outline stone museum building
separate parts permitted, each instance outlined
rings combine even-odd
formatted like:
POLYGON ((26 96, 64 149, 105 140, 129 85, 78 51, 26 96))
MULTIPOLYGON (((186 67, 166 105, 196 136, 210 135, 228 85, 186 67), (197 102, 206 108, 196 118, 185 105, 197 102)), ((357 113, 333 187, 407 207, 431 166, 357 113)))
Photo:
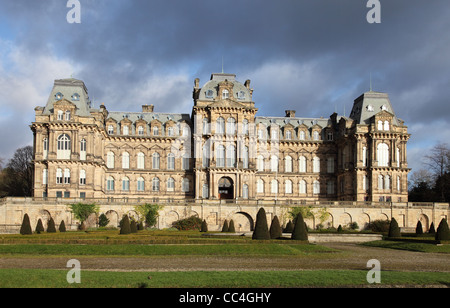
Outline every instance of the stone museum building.
POLYGON ((356 98, 349 116, 334 114, 318 118, 305 118, 294 110, 268 117, 257 116, 258 104, 253 101, 250 80, 239 82, 234 74, 216 73, 201 88, 199 79, 194 80, 192 114, 164 113, 164 108, 155 101, 143 106, 140 112, 107 110, 107 104, 93 107, 84 82, 73 78, 56 80, 45 106, 35 108, 35 120, 30 127, 34 136, 34 198, 52 199, 57 198, 106 199, 143 198, 158 202, 221 200, 245 201, 252 200, 293 202, 300 201, 355 201, 408 202, 407 177, 409 170, 407 162, 407 143, 409 136, 406 125, 396 114, 387 93, 369 91, 356 98))

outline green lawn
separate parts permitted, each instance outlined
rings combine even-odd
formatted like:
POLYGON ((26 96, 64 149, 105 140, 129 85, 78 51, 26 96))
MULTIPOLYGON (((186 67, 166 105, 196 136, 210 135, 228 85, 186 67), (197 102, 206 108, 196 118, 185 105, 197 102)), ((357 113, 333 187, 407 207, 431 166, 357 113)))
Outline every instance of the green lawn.
POLYGON ((439 245, 428 243, 422 243, 411 241, 412 242, 406 241, 401 241, 384 240, 380 241, 376 241, 364 243, 362 245, 374 247, 405 250, 421 252, 425 252, 432 253, 430 252, 439 253, 450 253, 450 245, 446 244, 447 245, 439 245))
MULTIPOLYGON (((81 271, 81 284, 69 284, 66 279, 68 271, 60 270, 11 269, 0 269, 0 288, 32 288, 36 287, 53 288, 79 287, 84 288, 135 288, 140 287, 161 288, 179 287, 184 288, 207 288, 250 287, 254 288, 267 287, 318 287, 331 286, 335 287, 342 286, 369 286, 366 279, 367 271, 347 270, 283 271, 206 271, 184 272, 123 272, 81 271)), ((403 285, 407 286, 416 285, 422 286, 429 285, 450 285, 450 274, 436 272, 430 273, 388 271, 390 272, 381 272, 381 286, 403 285)))

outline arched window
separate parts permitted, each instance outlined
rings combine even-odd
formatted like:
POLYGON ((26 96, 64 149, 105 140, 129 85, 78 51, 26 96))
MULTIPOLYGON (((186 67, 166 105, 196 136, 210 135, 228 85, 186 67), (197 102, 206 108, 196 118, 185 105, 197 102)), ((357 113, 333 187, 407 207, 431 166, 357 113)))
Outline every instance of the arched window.
POLYGON ((113 125, 109 125, 108 128, 108 134, 114 134, 114 126, 113 125))
POLYGON ((274 155, 272 155, 270 160, 271 168, 271 172, 278 172, 278 157, 274 155))
POLYGON ((160 157, 159 153, 153 153, 152 158, 152 169, 160 169, 160 157))
POLYGON ((243 133, 244 135, 248 135, 249 133, 249 129, 248 120, 246 119, 244 119, 242 123, 243 129, 243 133))
POLYGON ((292 158, 290 156, 286 156, 285 159, 285 170, 283 171, 288 172, 292 172, 292 158))
POLYGON ((113 187, 115 187, 114 182, 114 178, 111 176, 110 175, 107 179, 107 188, 106 186, 107 191, 114 191, 115 188, 113 187))
POLYGON ((303 173, 306 172, 306 158, 304 156, 300 156, 299 159, 299 172, 303 173))
POLYGON ((83 169, 81 169, 80 172, 79 180, 80 185, 85 185, 86 183, 86 171, 83 169))
POLYGON ((171 153, 169 153, 167 159, 167 169, 170 170, 174 170, 175 168, 175 154, 171 153))
POLYGON ((202 131, 204 135, 210 133, 209 122, 208 118, 203 118, 202 123, 203 127, 202 131))
POLYGON ((219 167, 225 167, 225 147, 223 145, 219 145, 217 148, 216 153, 217 158, 216 161, 216 166, 219 167))
POLYGON ((137 155, 137 169, 145 169, 145 157, 144 153, 140 152, 137 155))
POLYGON ((65 119, 66 121, 70 121, 71 117, 71 113, 68 109, 65 113, 65 119))
POLYGON ((189 190, 190 182, 188 178, 183 178, 182 183, 182 192, 189 192, 189 190))
POLYGON ((264 157, 261 155, 260 154, 257 158, 257 171, 262 172, 264 171, 264 157))
POLYGON ((228 145, 226 151, 227 149, 226 158, 226 166, 231 168, 235 167, 236 159, 236 147, 233 145, 228 145))
POLYGON ((256 192, 259 193, 264 193, 264 181, 262 179, 258 179, 257 182, 257 187, 256 192))
POLYGON ((319 132, 318 131, 314 131, 313 134, 313 140, 318 141, 320 139, 319 136, 319 132))
POLYGON ((144 191, 145 189, 145 183, 144 178, 140 177, 137 180, 137 191, 144 191))
POLYGON ((70 159, 71 153, 71 142, 70 138, 67 134, 63 134, 58 137, 57 142, 57 159, 70 159))
POLYGON ((229 91, 225 89, 222 91, 222 99, 226 99, 229 98, 229 91))
POLYGON ((242 156, 243 162, 243 168, 249 168, 249 148, 246 146, 244 146, 243 149, 243 158, 242 156))
POLYGON ((377 123, 377 129, 379 130, 383 130, 383 123, 380 119, 377 123))
POLYGON ((300 180, 299 185, 299 193, 302 194, 306 194, 307 191, 306 186, 306 181, 304 180, 300 180))
POLYGON ((122 191, 129 191, 130 189, 130 181, 128 177, 124 177, 122 180, 122 191))
POLYGON ((384 143, 380 143, 377 147, 377 154, 378 166, 381 167, 387 167, 389 164, 389 149, 388 145, 384 143))
POLYGON ((231 135, 235 135, 236 133, 236 120, 233 118, 231 117, 227 119, 227 134, 231 135))
POLYGON ((172 127, 168 127, 167 132, 168 136, 170 137, 174 136, 174 128, 172 127))
POLYGON ((70 169, 66 168, 65 170, 64 168, 64 184, 70 184, 70 180, 71 174, 70 169))
POLYGON ((271 181, 271 193, 278 193, 278 181, 274 179, 274 180, 271 181))
POLYGON ((271 130, 271 139, 274 140, 278 140, 279 138, 279 136, 278 127, 271 127, 270 132, 271 130))
POLYGON ((316 173, 320 173, 320 158, 316 156, 316 157, 313 158, 313 172, 316 173))
POLYGON ((302 141, 306 139, 306 136, 304 131, 300 131, 299 136, 299 140, 303 140, 302 141))
POLYGON ((290 180, 286 180, 285 183, 285 193, 288 194, 292 194, 292 181, 290 180))
POLYGON ((216 133, 219 134, 223 134, 225 131, 225 122, 224 118, 220 117, 219 117, 216 122, 216 133))
POLYGON ((130 157, 128 152, 124 152, 122 155, 122 168, 125 169, 129 169, 129 161, 130 161, 129 157, 130 157))
POLYGON ((249 188, 247 184, 244 184, 243 186, 242 195, 243 199, 248 199, 249 197, 249 188))
POLYGON ((315 180, 313 183, 313 194, 320 194, 320 185, 319 181, 315 180))
POLYGON ((159 136, 159 127, 157 126, 153 126, 152 129, 153 136, 159 136))
POLYGON ((108 152, 107 155, 107 168, 112 169, 114 168, 115 162, 115 156, 113 152, 108 152))
POLYGON ((138 134, 139 136, 143 136, 144 134, 144 127, 143 126, 139 126, 138 129, 138 134))
POLYGON ((384 189, 386 190, 390 190, 391 180, 389 175, 386 175, 384 181, 385 179, 384 189))
POLYGON ((389 131, 390 130, 390 126, 389 121, 384 121, 384 129, 385 131, 389 131))
POLYGON ((399 191, 400 193, 401 189, 401 177, 399 176, 397 176, 397 191, 399 191))
POLYGON ((129 135, 129 128, 126 124, 124 127, 123 125, 123 135, 129 135))
POLYGON ((173 178, 171 176, 167 181, 167 191, 169 192, 173 192, 175 189, 175 182, 173 178))
POLYGON ((290 140, 291 140, 292 136, 292 134, 290 130, 287 130, 285 133, 285 139, 290 140))
POLYGON ((62 110, 58 110, 57 115, 57 120, 61 120, 61 122, 64 118, 64 112, 62 110))
POLYGON ((159 178, 156 177, 152 179, 152 191, 156 192, 160 190, 160 182, 159 178))
POLYGON ((378 188, 379 190, 383 190, 384 188, 384 179, 383 175, 378 175, 378 188))
POLYGON ((400 167, 400 149, 398 146, 396 149, 396 159, 397 167, 400 167))

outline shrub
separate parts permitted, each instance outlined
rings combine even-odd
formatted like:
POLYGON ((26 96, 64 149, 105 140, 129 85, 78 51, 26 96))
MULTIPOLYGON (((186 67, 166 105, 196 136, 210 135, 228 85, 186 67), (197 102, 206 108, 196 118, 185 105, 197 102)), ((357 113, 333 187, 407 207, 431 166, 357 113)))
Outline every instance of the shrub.
POLYGON ((281 237, 282 235, 282 230, 279 221, 278 217, 275 215, 271 223, 270 229, 269 231, 271 240, 272 239, 276 239, 281 237))
POLYGON ((440 223, 437 229, 435 236, 435 240, 440 241, 445 241, 450 240, 450 232, 448 224, 446 219, 444 218, 443 218, 440 223))
POLYGON ((388 237, 401 237, 400 230, 397 222, 394 217, 392 219, 389 226, 389 230, 388 237))
POLYGON ((55 224, 53 218, 50 218, 49 222, 48 220, 47 232, 50 233, 56 233, 56 229, 55 224))
POLYGON ((131 232, 131 228, 129 219, 128 215, 124 215, 124 216, 120 223, 120 234, 130 234, 131 232))
POLYGON ((286 225, 284 232, 287 233, 292 233, 294 227, 292 222, 290 219, 286 225))
POLYGON ((435 227, 433 221, 431 224, 428 232, 430 233, 428 234, 435 234, 436 232, 435 227))
POLYGON ((62 220, 59 226, 59 231, 62 232, 66 232, 66 229, 64 220, 62 220))
POLYGON ((252 239, 261 240, 269 240, 270 238, 270 234, 268 228, 266 214, 264 208, 260 208, 260 209, 257 214, 254 232, 253 231, 252 239))
POLYGON ((27 235, 32 234, 32 230, 29 217, 28 214, 25 214, 23 220, 20 230, 20 234, 23 235, 27 235))
POLYGON ((80 221, 81 223, 87 220, 90 215, 94 213, 98 213, 99 209, 99 205, 93 204, 75 203, 77 204, 70 204, 69 206, 76 219, 80 221))
POLYGON ((234 222, 231 218, 228 229, 228 232, 234 233, 236 232, 235 229, 234 222))
POLYGON ((190 216, 190 217, 176 221, 171 225, 178 230, 200 230, 201 228, 202 221, 199 217, 195 216, 190 216))
POLYGON ((228 232, 229 228, 227 220, 225 220, 222 228, 222 232, 228 232))
POLYGON ((40 233, 45 231, 45 230, 43 226, 42 220, 40 218, 37 223, 35 231, 36 231, 36 233, 40 234, 40 233))
POLYGON ((137 233, 137 225, 135 220, 133 218, 130 223, 130 233, 137 233))
POLYGON ((341 225, 339 225, 337 229, 338 234, 339 233, 343 231, 343 229, 341 225))
POLYGON ((206 221, 207 220, 203 220, 201 227, 200 233, 201 232, 208 232, 208 227, 206 221))
POLYGON ((106 227, 110 221, 104 213, 102 213, 99 217, 99 226, 102 227, 106 227))
POLYGON ((306 241, 308 240, 308 236, 307 229, 306 225, 303 219, 303 217, 301 213, 298 213, 298 214, 295 221, 294 230, 293 230, 291 238, 294 240, 299 240, 306 241))
POLYGON ((390 224, 388 220, 380 219, 379 220, 375 220, 369 223, 369 229, 373 231, 374 232, 388 232, 389 230, 389 226, 390 224))
POLYGON ((141 215, 138 216, 146 218, 145 219, 145 223, 148 227, 152 227, 156 225, 158 217, 159 217, 159 211, 164 207, 162 206, 157 204, 153 204, 145 203, 147 204, 143 204, 135 206, 135 211, 141 215))
POLYGON ((422 221, 418 221, 416 226, 416 230, 415 231, 416 235, 420 235, 423 234, 423 228, 421 222, 422 221))

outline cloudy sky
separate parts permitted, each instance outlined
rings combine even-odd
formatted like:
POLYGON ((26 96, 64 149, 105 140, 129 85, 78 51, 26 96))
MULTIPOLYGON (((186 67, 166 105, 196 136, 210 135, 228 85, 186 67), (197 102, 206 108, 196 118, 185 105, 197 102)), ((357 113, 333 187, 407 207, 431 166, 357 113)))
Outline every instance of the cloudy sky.
POLYGON ((211 73, 222 71, 222 57, 225 73, 235 73, 240 82, 250 79, 260 116, 283 116, 284 109, 295 109, 298 117, 328 117, 335 111, 349 115, 354 99, 369 89, 370 74, 374 90, 388 93, 398 117, 405 120, 411 134, 408 150, 410 167, 414 170, 422 167, 421 155, 438 142, 448 142, 450 135, 450 7, 448 0, 381 0, 381 24, 367 23, 367 0, 282 0, 274 1, 252 0, 229 1, 207 0, 81 0, 81 24, 67 23, 67 0, 0 0, 0 157, 7 161, 17 148, 32 144, 32 134, 29 126, 34 119, 34 107, 45 105, 55 79, 73 77, 85 81, 95 108, 103 103, 112 111, 139 111, 142 104, 155 104, 156 111, 191 113, 194 78, 200 78, 201 85, 209 80, 211 73))

